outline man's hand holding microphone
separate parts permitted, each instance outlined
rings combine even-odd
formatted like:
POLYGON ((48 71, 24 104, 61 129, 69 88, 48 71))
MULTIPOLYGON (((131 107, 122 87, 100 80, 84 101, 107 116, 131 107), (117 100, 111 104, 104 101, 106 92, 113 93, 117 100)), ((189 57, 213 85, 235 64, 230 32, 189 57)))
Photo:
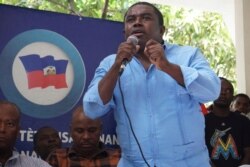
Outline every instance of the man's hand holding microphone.
POLYGON ((140 47, 138 44, 139 40, 136 36, 132 35, 130 36, 129 36, 125 42, 121 43, 118 49, 116 59, 116 63, 121 64, 120 69, 120 75, 122 74, 127 64, 138 51, 140 47))

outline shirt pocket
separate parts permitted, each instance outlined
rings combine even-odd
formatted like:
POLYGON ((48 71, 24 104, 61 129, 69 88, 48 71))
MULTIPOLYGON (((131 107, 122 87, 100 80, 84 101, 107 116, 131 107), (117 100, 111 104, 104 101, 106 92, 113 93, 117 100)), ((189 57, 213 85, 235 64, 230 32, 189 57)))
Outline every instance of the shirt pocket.
POLYGON ((181 160, 186 159, 190 157, 192 157, 199 154, 200 153, 204 151, 206 151, 206 146, 204 144, 196 142, 191 142, 186 144, 175 146, 174 145, 173 151, 174 159, 177 160, 181 160))

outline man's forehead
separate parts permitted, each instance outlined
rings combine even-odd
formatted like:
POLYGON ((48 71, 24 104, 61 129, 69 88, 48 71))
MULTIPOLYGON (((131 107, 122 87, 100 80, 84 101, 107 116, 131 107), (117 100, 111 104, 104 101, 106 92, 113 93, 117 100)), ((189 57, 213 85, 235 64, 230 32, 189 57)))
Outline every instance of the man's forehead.
POLYGON ((85 130, 96 129, 100 129, 100 126, 94 125, 87 125, 83 126, 80 124, 75 124, 74 126, 73 124, 71 128, 74 129, 80 129, 85 130))
POLYGON ((18 120, 19 119, 19 115, 16 111, 10 110, 1 110, 0 112, 1 118, 7 118, 5 119, 9 118, 7 119, 18 120))
POLYGON ((99 125, 99 123, 97 122, 87 122, 89 121, 84 122, 80 121, 75 121, 77 122, 72 123, 72 126, 76 126, 89 127, 98 127, 99 125))
POLYGON ((239 102, 245 101, 243 102, 248 102, 248 99, 246 97, 238 96, 236 99, 236 101, 241 101, 239 102))
POLYGON ((2 117, 1 116, 0 121, 6 122, 10 122, 9 121, 17 123, 18 122, 18 118, 8 117, 2 117))
POLYGON ((154 9, 150 6, 146 5, 139 4, 141 5, 136 5, 130 8, 127 13, 127 16, 132 15, 140 15, 146 13, 154 13, 154 9))
POLYGON ((59 133, 55 130, 50 128, 45 128, 39 131, 41 132, 39 133, 41 137, 41 135, 53 134, 57 134, 59 133))

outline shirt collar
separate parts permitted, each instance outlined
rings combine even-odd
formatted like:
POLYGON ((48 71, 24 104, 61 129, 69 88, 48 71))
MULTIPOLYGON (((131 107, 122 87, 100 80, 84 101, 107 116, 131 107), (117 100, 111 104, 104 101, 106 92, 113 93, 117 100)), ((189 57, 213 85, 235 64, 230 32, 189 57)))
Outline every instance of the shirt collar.
MULTIPOLYGON (((104 157, 107 157, 108 155, 108 153, 104 147, 103 143, 99 142, 99 151, 97 152, 89 158, 87 159, 96 159, 104 157)), ((84 158, 86 157, 82 157, 74 150, 75 149, 71 147, 68 152, 68 156, 71 158, 84 158)))

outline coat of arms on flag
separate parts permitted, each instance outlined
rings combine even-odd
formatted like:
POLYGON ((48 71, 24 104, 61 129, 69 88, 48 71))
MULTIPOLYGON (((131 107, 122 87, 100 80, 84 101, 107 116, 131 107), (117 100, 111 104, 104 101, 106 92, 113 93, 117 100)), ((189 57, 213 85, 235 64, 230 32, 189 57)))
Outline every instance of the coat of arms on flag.
POLYGON ((27 76, 28 84, 28 88, 30 89, 38 87, 43 88, 50 87, 48 86, 53 86, 57 89, 63 88, 67 88, 68 87, 66 81, 65 74, 68 62, 68 60, 55 60, 53 56, 49 55, 44 57, 40 57, 39 55, 35 54, 29 54, 31 55, 20 56, 20 59, 25 69, 27 76))

